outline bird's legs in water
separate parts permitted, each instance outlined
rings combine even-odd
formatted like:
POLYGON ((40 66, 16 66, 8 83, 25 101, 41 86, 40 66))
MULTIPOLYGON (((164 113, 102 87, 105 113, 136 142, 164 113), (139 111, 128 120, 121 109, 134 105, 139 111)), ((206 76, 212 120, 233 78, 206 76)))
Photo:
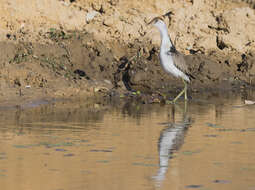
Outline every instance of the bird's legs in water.
POLYGON ((185 101, 187 101, 187 83, 183 80, 184 85, 185 85, 183 90, 179 93, 173 101, 174 104, 184 92, 185 101))
POLYGON ((186 102, 188 100, 187 95, 187 84, 183 79, 183 81, 185 85, 184 90, 185 88, 185 100, 186 102))

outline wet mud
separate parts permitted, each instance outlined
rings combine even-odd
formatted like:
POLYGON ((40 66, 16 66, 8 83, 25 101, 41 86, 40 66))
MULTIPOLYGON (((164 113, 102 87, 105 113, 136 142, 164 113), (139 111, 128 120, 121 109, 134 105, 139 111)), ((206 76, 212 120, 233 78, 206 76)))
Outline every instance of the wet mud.
MULTIPOLYGON (((42 35, 48 43, 17 43, 14 41, 1 42, 0 45, 4 51, 1 55, 1 71, 0 86, 1 90, 0 99, 5 100, 19 99, 19 100, 39 98, 60 98, 101 96, 116 97, 122 98, 128 96, 134 97, 138 96, 148 103, 151 96, 152 102, 159 102, 167 96, 173 96, 179 92, 183 85, 181 80, 167 74, 162 70, 158 57, 159 49, 148 41, 142 42, 138 41, 133 44, 115 43, 105 43, 98 41, 90 34, 86 32, 70 31, 61 31, 53 29, 42 35)), ((254 62, 254 58, 252 54, 230 55, 227 57, 216 52, 213 52, 209 55, 194 53, 185 57, 187 61, 189 68, 194 78, 189 85, 189 94, 206 92, 225 91, 225 90, 236 91, 242 90, 246 88, 253 88, 253 78, 249 74, 254 62)))

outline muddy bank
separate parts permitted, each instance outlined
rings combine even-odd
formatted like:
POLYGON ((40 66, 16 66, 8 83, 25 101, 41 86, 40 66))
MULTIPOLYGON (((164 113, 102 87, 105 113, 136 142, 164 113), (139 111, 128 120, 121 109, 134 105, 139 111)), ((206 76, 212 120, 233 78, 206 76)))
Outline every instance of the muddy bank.
POLYGON ((14 1, 7 1, 0 6, 2 11, 10 10, 12 17, 3 15, 1 23, 0 62, 0 100, 2 104, 11 101, 16 103, 27 101, 32 99, 86 97, 96 96, 107 97, 145 96, 144 101, 149 102, 147 96, 173 97, 182 87, 182 81, 164 73, 159 63, 158 55, 159 51, 159 35, 157 31, 146 26, 146 22, 155 16, 164 14, 171 10, 174 15, 165 19, 169 26, 169 32, 178 50, 185 54, 192 74, 196 78, 190 83, 189 90, 191 95, 218 90, 231 90, 235 91, 254 88, 255 82, 255 65, 254 33, 255 23, 254 2, 230 1, 226 2, 210 1, 164 2, 157 3, 149 1, 146 6, 138 6, 139 2, 130 1, 126 3, 115 1, 54 1, 50 4, 31 3, 32 11, 23 15, 24 20, 18 20, 26 8, 14 1), (41 9, 39 13, 35 10, 41 9), (69 16, 73 14, 78 17, 69 16))
MULTIPOLYGON (((15 99, 16 98, 20 99, 41 98, 45 97, 50 98, 66 98, 80 96, 117 96, 121 97, 129 92, 135 94, 135 90, 143 94, 176 94, 182 87, 182 81, 165 73, 159 64, 158 53, 158 46, 153 45, 150 41, 140 42, 138 41, 133 44, 116 43, 108 44, 96 41, 92 35, 85 31, 81 32, 75 31, 61 31, 53 29, 43 35, 47 40, 51 40, 51 43, 43 44, 30 42, 16 43, 11 41, 0 43, 0 45, 4 52, 1 56, 2 63, 1 66, 1 97, 2 101, 15 99)), ((240 54, 232 55, 227 57, 215 52, 210 55, 206 55, 199 53, 186 56, 190 69, 195 77, 190 85, 189 91, 196 93, 203 92, 210 90, 230 90, 251 87, 252 83, 251 76, 247 74, 252 66, 253 57, 250 55, 240 54)))

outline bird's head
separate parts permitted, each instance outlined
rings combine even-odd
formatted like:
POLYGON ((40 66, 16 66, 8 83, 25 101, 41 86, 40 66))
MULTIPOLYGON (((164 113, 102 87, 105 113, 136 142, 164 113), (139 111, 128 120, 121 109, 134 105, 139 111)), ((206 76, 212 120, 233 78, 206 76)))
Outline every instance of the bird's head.
POLYGON ((154 18, 147 24, 150 25, 154 26, 158 28, 162 28, 165 24, 164 19, 164 17, 156 17, 154 18))
POLYGON ((156 27, 159 28, 166 27, 164 26, 166 25, 164 20, 167 16, 168 17, 170 21, 171 17, 171 15, 173 15, 175 14, 171 11, 169 11, 169 12, 161 16, 153 18, 149 23, 148 21, 148 25, 151 25, 156 27))

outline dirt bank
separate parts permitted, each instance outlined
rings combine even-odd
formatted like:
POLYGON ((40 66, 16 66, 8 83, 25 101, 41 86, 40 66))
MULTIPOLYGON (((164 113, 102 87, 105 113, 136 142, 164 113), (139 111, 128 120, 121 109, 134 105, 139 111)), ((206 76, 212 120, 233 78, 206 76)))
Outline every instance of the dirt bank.
MULTIPOLYGON (((2 0, 0 7, 0 47, 1 51, 0 58, 0 101, 2 105, 11 101, 17 103, 33 99, 82 97, 97 96, 134 96, 142 94, 154 95, 158 93, 162 96, 169 95, 170 97, 178 92, 182 86, 181 81, 164 73, 159 63, 158 57, 159 47, 159 33, 154 29, 149 28, 146 24, 153 17, 172 11, 174 15, 165 19, 169 26, 169 33, 178 50, 186 55, 190 69, 195 77, 190 86, 189 90, 191 94, 214 90, 236 90, 248 88, 252 88, 255 84, 255 22, 254 1, 204 1, 200 0, 186 1, 166 1, 162 0, 154 1, 138 1, 87 1, 83 0, 69 1, 46 0, 42 1, 30 1, 2 0)), ((144 102, 148 102, 146 97, 144 102)))

